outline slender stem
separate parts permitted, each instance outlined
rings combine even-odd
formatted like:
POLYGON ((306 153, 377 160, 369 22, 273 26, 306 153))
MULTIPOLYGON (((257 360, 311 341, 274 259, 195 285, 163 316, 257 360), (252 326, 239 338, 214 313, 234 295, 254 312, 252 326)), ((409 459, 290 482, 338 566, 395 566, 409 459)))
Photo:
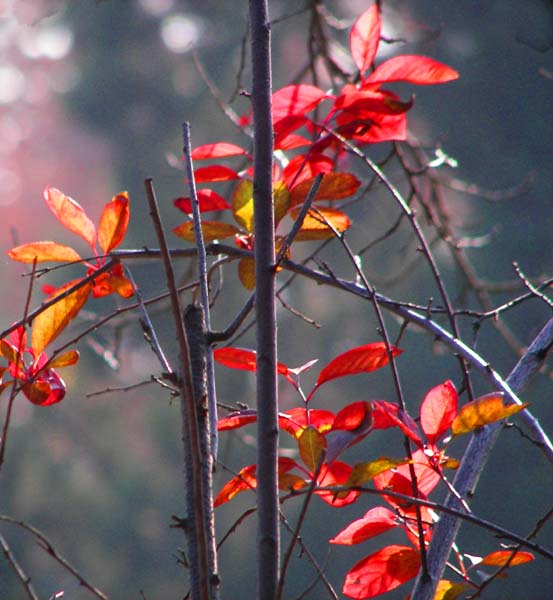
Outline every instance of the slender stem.
POLYGON ((258 554, 257 577, 257 597, 263 600, 271 600, 275 598, 278 582, 280 544, 277 472, 278 442, 278 401, 276 367, 277 357, 276 304, 275 297, 276 285, 273 194, 272 189, 273 153, 273 136, 271 102, 271 73, 270 28, 267 0, 250 0, 252 71, 252 102, 254 126, 254 223, 255 245, 255 292, 257 359, 257 404, 259 410, 257 424, 257 490, 258 512, 257 547, 258 554))

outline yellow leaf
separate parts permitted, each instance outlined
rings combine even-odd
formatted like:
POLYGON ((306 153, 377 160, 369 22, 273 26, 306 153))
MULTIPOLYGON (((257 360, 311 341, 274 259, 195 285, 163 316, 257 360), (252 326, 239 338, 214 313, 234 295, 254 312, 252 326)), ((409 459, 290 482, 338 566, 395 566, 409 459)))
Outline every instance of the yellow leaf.
POLYGON ((52 241, 41 241, 20 245, 8 251, 8 256, 13 260, 24 263, 33 263, 35 259, 37 263, 49 261, 64 262, 68 262, 77 261, 81 259, 80 255, 72 248, 52 241))
POLYGON ((302 460, 311 472, 314 472, 320 459, 322 453, 326 447, 326 441, 325 436, 314 427, 310 425, 304 429, 299 437, 298 442, 299 453, 302 460))
MULTIPOLYGON (((214 221, 202 221, 202 231, 205 243, 209 243, 217 239, 222 239, 230 237, 241 232, 240 230, 233 225, 222 222, 214 221)), ((172 229, 177 236, 190 242, 195 243, 194 227, 192 221, 188 221, 172 229)))
MULTIPOLYGON (((315 198, 314 201, 329 200, 338 200, 352 195, 356 192, 360 185, 360 181, 352 174, 348 173, 338 173, 332 172, 330 173, 325 173, 315 198)), ((315 178, 313 177, 302 182, 293 188, 291 192, 291 205, 296 206, 304 202, 313 184, 315 178)))
POLYGON ((254 229, 254 212, 253 189, 253 181, 242 179, 237 185, 232 195, 232 208, 235 220, 249 233, 253 233, 254 229))
POLYGON ((470 587, 467 583, 461 582, 455 583, 448 580, 440 580, 437 585, 434 600, 457 600, 462 593, 467 591, 470 587))
POLYGON ((404 464, 409 461, 392 459, 384 457, 372 461, 355 464, 345 484, 347 486, 359 486, 369 481, 381 473, 404 464))
POLYGON ((286 214, 290 206, 290 193, 288 188, 284 181, 280 180, 273 184, 274 201, 274 209, 275 223, 277 224, 286 214))
POLYGON ((246 289, 252 291, 255 287, 255 264, 253 259, 248 258, 244 258, 239 260, 238 265, 238 275, 240 280, 242 284, 246 289))
POLYGON ((517 405, 517 404, 503 405, 503 394, 500 392, 495 392, 484 396, 463 406, 453 421, 451 428, 453 435, 458 435, 472 431, 485 425, 505 419, 514 414, 524 409, 528 404, 517 405))
MULTIPOLYGON (((335 230, 342 232, 348 229, 351 223, 350 219, 342 212, 338 210, 330 208, 319 208, 316 210, 310 210, 305 218, 302 226, 295 238, 296 241, 306 241, 321 240, 333 237, 334 233, 326 222, 330 223, 335 230)), ((295 219, 299 211, 295 209, 292 213, 292 218, 295 219)))
MULTIPOLYGON (((31 346, 37 358, 48 344, 58 337, 68 324, 78 313, 87 300, 91 287, 90 283, 79 288, 51 306, 38 315, 33 321, 32 327, 31 346)), ((66 284, 57 290, 48 300, 59 296, 67 290, 73 287, 80 280, 75 280, 66 284)))
POLYGON ((82 208, 76 201, 66 195, 58 189, 49 187, 44 190, 44 197, 50 209, 59 221, 68 229, 89 243, 93 249, 96 241, 96 230, 94 225, 82 208))
POLYGON ((70 350, 66 352, 55 357, 47 363, 48 368, 59 368, 73 365, 77 363, 80 356, 78 350, 70 350))

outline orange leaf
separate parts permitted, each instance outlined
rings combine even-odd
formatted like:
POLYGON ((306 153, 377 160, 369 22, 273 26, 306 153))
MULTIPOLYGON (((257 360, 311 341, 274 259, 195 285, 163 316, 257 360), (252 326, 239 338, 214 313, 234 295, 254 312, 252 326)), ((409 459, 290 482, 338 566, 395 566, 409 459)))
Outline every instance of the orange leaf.
POLYGON ((251 489, 255 489, 257 485, 257 481, 255 476, 256 470, 256 464, 242 468, 238 475, 225 484, 217 496, 214 501, 214 508, 229 501, 239 493, 251 489))
POLYGON ((66 352, 57 356, 51 360, 47 364, 48 368, 59 368, 73 365, 77 363, 79 359, 79 352, 76 350, 70 350, 66 352))
POLYGON ((370 67, 374 60, 380 40, 381 21, 378 6, 374 4, 357 18, 350 32, 350 51, 355 63, 361 74, 362 74, 370 67))
POLYGON ((521 565, 534 560, 534 556, 529 552, 519 551, 515 552, 507 550, 496 551, 489 554, 483 558, 481 564, 489 566, 502 567, 508 563, 510 567, 521 565))
POLYGON ((503 405, 503 394, 499 392, 493 392, 463 406, 455 418, 452 424, 452 434, 458 435, 472 431, 485 425, 505 419, 512 415, 517 413, 525 408, 527 404, 518 405, 518 404, 503 405))
MULTIPOLYGON (((317 208, 317 210, 309 210, 304 220, 302 225, 295 238, 296 241, 306 241, 323 240, 333 237, 334 233, 327 223, 328 222, 336 231, 340 233, 346 230, 350 227, 351 222, 347 215, 338 210, 330 208, 317 208)), ((295 209, 291 214, 294 220, 297 216, 299 210, 295 209)))
POLYGON ((130 216, 128 192, 124 191, 111 198, 113 199, 105 205, 100 218, 98 230, 98 242, 104 254, 107 254, 121 243, 126 233, 130 216))
POLYGON ((238 265, 238 276, 244 288, 251 291, 255 288, 255 263, 253 259, 248 258, 244 258, 239 260, 238 265))
POLYGON ((458 72, 448 66, 428 57, 416 55, 400 55, 387 60, 379 65, 364 82, 364 84, 386 83, 394 81, 403 81, 415 84, 424 85, 443 83, 451 81, 459 78, 458 72))
MULTIPOLYGON (((37 358, 48 344, 54 340, 76 316, 85 303, 89 295, 91 288, 91 284, 87 284, 79 288, 51 306, 38 315, 33 321, 31 346, 37 358)), ((55 293, 47 300, 60 296, 62 293, 71 288, 81 280, 74 280, 57 289, 55 293)))
POLYGON ((325 436, 314 427, 309 424, 302 432, 298 439, 298 448, 301 459, 311 472, 314 472, 320 459, 322 453, 326 447, 326 443, 325 436))
POLYGON ((59 190, 55 188, 48 187, 44 191, 44 197, 50 209, 59 221, 68 229, 82 238, 94 249, 96 241, 96 229, 94 225, 82 208, 76 201, 69 197, 59 190))
POLYGON ((361 560, 347 573, 342 591, 348 597, 360 600, 374 597, 394 589, 416 576, 420 566, 420 559, 419 552, 412 547, 397 545, 390 545, 361 560))
MULTIPOLYGON (((217 239, 222 239, 234 236, 241 231, 233 225, 217 221, 202 221, 201 227, 205 243, 206 242, 211 242, 217 239)), ((195 243, 194 226, 192 221, 188 221, 172 229, 174 234, 183 239, 190 242, 195 243)))
POLYGON ((215 143, 207 144, 196 147, 191 154, 193 160, 201 160, 242 155, 249 155, 246 151, 240 147, 234 144, 226 142, 219 142, 215 143))
MULTIPOLYGON (((348 173, 340 173, 330 172, 324 174, 318 191, 314 200, 315 202, 325 200, 333 201, 345 198, 354 194, 360 186, 360 182, 355 175, 348 173)), ((291 191, 291 206, 296 206, 304 202, 314 182, 314 178, 310 178, 295 186, 291 191)))
POLYGON ((278 477, 278 486, 280 490, 286 491, 299 490, 304 488, 308 483, 301 477, 297 475, 290 473, 284 473, 278 477))
POLYGON ((33 263, 35 259, 37 263, 49 261, 62 262, 68 262, 77 261, 81 259, 80 255, 72 248, 52 241, 43 241, 20 245, 8 251, 8 256, 13 260, 24 263, 33 263))

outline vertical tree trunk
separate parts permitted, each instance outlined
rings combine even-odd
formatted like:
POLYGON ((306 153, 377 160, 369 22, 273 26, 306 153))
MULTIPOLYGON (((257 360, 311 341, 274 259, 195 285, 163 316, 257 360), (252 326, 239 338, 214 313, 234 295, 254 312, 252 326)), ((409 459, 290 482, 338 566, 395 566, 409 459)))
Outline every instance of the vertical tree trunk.
POLYGON ((250 16, 252 36, 252 68, 253 72, 252 101, 254 124, 254 180, 255 288, 257 367, 258 444, 257 453, 258 552, 257 589, 258 598, 265 600, 274 599, 277 590, 279 566, 279 516, 277 474, 278 436, 278 403, 276 373, 277 350, 276 339, 274 219, 272 185, 273 151, 273 135, 271 105, 271 78, 270 29, 267 0, 250 0, 250 16))

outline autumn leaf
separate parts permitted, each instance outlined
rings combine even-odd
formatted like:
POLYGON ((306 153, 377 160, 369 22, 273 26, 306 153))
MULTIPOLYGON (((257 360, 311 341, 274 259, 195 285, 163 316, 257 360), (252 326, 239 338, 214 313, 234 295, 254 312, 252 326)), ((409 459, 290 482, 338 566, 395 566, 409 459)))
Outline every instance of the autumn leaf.
MULTIPOLYGON (((85 304, 91 289, 91 283, 80 287, 42 312, 33 320, 31 342, 31 346, 36 357, 39 356, 48 344, 58 337, 85 304)), ((47 299, 48 301, 59 296, 67 290, 71 289, 79 280, 74 280, 59 288, 54 294, 47 299)))
POLYGON ((350 486, 360 486, 375 478, 377 476, 384 472, 397 467, 406 463, 407 461, 383 457, 369 462, 364 462, 355 464, 351 473, 345 485, 350 486))
POLYGON ((8 256, 13 260, 24 263, 32 263, 36 260, 37 263, 50 261, 57 262, 69 262, 78 261, 82 258, 73 248, 51 241, 41 241, 39 242, 29 243, 18 246, 8 251, 8 256))
POLYGON ((328 543, 344 545, 354 545, 381 534, 396 527, 397 522, 395 513, 384 507, 379 506, 371 509, 361 518, 352 522, 344 529, 333 538, 328 543))
POLYGON ((426 85, 444 83, 460 78, 458 72, 446 65, 428 57, 416 55, 401 55, 389 59, 379 65, 370 75, 365 81, 363 85, 373 85, 376 83, 387 83, 395 81, 403 81, 420 85, 426 85))
MULTIPOLYGON (((200 189, 196 193, 201 213, 210 211, 230 209, 230 206, 225 199, 212 189, 200 189)), ((178 197, 174 202, 175 207, 187 214, 192 214, 193 211, 191 199, 188 197, 178 197)))
POLYGON ((192 151, 191 156, 193 160, 201 160, 217 158, 224 158, 234 156, 248 156, 248 153, 241 147, 231 143, 225 142, 217 142, 198 146, 192 151))
POLYGON ((326 441, 325 436, 314 427, 309 424, 301 433, 298 439, 298 446, 300 457, 304 463, 311 472, 315 472, 326 446, 326 441))
POLYGON ((130 217, 129 199, 127 192, 121 192, 113 197, 112 200, 105 205, 100 218, 97 235, 99 245, 104 254, 108 254, 122 242, 126 233, 130 217))
MULTIPOLYGON (((335 461, 330 464, 326 464, 317 481, 318 486, 322 487, 339 486, 343 486, 349 477, 352 467, 344 462, 335 461)), ((315 493, 327 504, 335 508, 339 508, 350 504, 354 502, 358 499, 360 492, 352 490, 348 491, 344 494, 338 494, 332 491, 316 491, 315 493)))
POLYGON ((534 556, 530 552, 520 551, 515 552, 507 550, 493 552, 485 556, 479 564, 481 564, 489 566, 502 567, 508 564, 509 567, 517 566, 534 560, 534 556))
MULTIPOLYGON (((236 226, 222 222, 216 221, 202 221, 201 227, 205 243, 208 243, 218 239, 224 239, 240 233, 240 231, 236 226)), ((179 237, 190 242, 195 243, 194 226, 193 221, 188 221, 172 229, 172 232, 179 237)))
POLYGON ((505 405, 503 402, 503 394, 499 392, 493 392, 463 406, 453 421, 452 426, 452 431, 453 435, 460 435, 492 423, 503 420, 519 412, 525 408, 528 404, 513 404, 505 405))
POLYGON ((64 367, 71 366, 77 363, 79 359, 79 352, 76 350, 70 350, 51 359, 47 364, 48 368, 59 368, 64 367))
POLYGON ((298 84, 284 87, 275 92, 272 97, 272 106, 273 120, 276 130, 278 122, 288 117, 303 117, 304 114, 312 110, 323 100, 329 97, 327 93, 317 87, 306 84, 298 84))
POLYGON ((348 597, 360 600, 371 598, 392 590, 398 587, 416 576, 420 567, 420 559, 419 552, 412 547, 397 545, 389 545, 373 554, 362 559, 347 573, 342 591, 348 597))
POLYGON ((354 61, 361 75, 372 65, 377 51, 380 40, 381 21, 378 6, 374 4, 358 17, 353 26, 350 32, 350 50, 354 61))
POLYGON ((457 412, 457 393, 452 382, 448 380, 442 384, 431 389, 425 397, 421 405, 420 414, 422 428, 426 435, 427 439, 430 444, 435 444, 440 437, 449 429, 457 412))
POLYGON ((227 502, 233 498, 238 494, 244 491, 252 489, 256 489, 257 481, 255 476, 256 470, 256 465, 254 464, 243 468, 239 471, 238 475, 225 484, 217 496, 214 500, 214 507, 216 507, 227 502))
POLYGON ((462 593, 466 593, 471 587, 468 583, 462 582, 452 582, 448 580, 440 580, 437 585, 435 594, 433 600, 457 600, 462 593))
POLYGON ((48 206, 57 219, 68 229, 82 238, 94 249, 96 241, 96 229, 94 225, 82 208, 77 202, 56 188, 48 187, 44 191, 44 197, 48 206))
POLYGON ((328 157, 320 153, 310 152, 307 154, 299 154, 292 158, 283 170, 283 178, 288 187, 294 187, 306 180, 310 179, 313 181, 317 174, 322 173, 330 173, 333 169, 333 161, 328 157))
POLYGON ((232 169, 224 165, 209 165, 211 166, 201 167, 195 170, 194 173, 195 182, 198 184, 206 182, 216 182, 234 180, 239 178, 238 174, 232 169))
MULTIPOLYGON (((348 197, 354 194, 360 186, 360 182, 355 175, 348 173, 328 172, 324 174, 315 198, 314 202, 325 200, 331 201, 338 200, 348 197)), ((291 191, 290 203, 292 207, 303 204, 312 187, 315 178, 313 177, 302 182, 294 187, 291 191)))
MULTIPOLYGON (((255 372, 257 369, 256 352, 252 350, 234 347, 224 347, 215 349, 213 355, 215 360, 219 363, 230 368, 255 372)), ((288 366, 281 362, 277 362, 277 372, 286 377, 290 377, 288 366)))

